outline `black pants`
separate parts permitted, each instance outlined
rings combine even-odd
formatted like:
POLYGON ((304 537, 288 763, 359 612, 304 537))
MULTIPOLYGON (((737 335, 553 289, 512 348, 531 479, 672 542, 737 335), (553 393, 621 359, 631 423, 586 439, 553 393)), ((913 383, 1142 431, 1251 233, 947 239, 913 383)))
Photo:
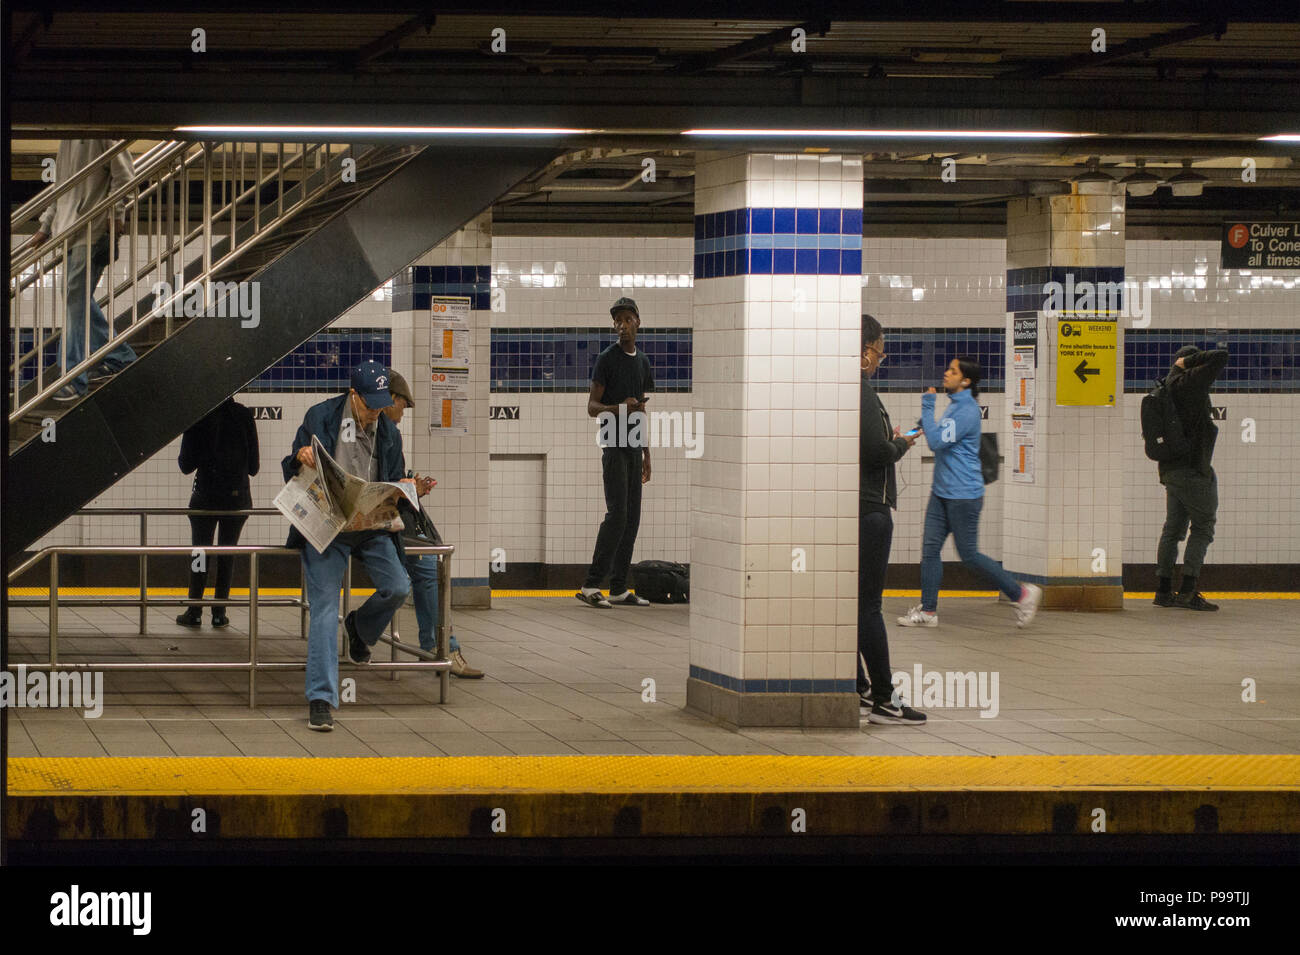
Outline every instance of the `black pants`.
POLYGON ((634 546, 639 527, 642 492, 642 448, 604 448, 602 461, 604 489, 607 511, 598 533, 592 561, 584 586, 597 588, 606 575, 610 575, 610 594, 619 594, 627 589, 627 580, 634 546))
MULTIPOLYGON (((247 520, 246 516, 215 517, 190 516, 192 546, 197 548, 211 546, 215 532, 218 546, 232 546, 237 544, 243 527, 247 520)), ((220 555, 215 558, 217 564, 214 598, 218 600, 226 600, 229 596, 233 574, 234 555, 220 555)), ((209 498, 202 498, 195 495, 188 505, 193 509, 227 509, 236 510, 251 507, 251 502, 246 499, 216 502, 209 498)), ((205 557, 202 572, 191 569, 189 592, 189 599, 202 599, 207 580, 207 561, 205 557)), ((201 608, 193 607, 188 609, 191 614, 201 613, 201 608)), ((225 607, 212 607, 214 615, 219 611, 224 612, 225 607)))
POLYGON ((859 521, 858 616, 858 650, 857 689, 860 694, 870 683, 874 702, 889 703, 893 690, 886 629, 882 614, 882 598, 892 539, 893 522, 891 513, 869 510, 867 504, 860 504, 859 521))

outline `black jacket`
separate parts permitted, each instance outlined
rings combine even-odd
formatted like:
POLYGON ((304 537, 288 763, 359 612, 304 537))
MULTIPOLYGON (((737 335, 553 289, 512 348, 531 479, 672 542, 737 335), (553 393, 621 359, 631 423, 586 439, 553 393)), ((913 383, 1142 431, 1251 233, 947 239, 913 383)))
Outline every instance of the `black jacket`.
POLYGON ((894 436, 889 417, 867 377, 864 373, 861 378, 860 409, 860 509, 864 511, 869 509, 887 511, 896 507, 896 482, 894 465, 908 449, 907 440, 894 436))
POLYGON ((197 471, 193 487, 193 498, 205 505, 239 507, 251 507, 250 477, 258 474, 260 467, 258 438, 252 410, 229 398, 202 420, 184 432, 178 462, 183 475, 197 471))
POLYGON ((1211 473, 1211 461, 1217 437, 1217 427, 1213 424, 1209 393, 1214 383, 1228 362, 1229 354, 1225 349, 1199 352, 1184 359, 1184 368, 1173 367, 1164 380, 1169 390, 1185 434, 1189 440, 1190 450, 1186 455, 1159 463, 1158 470, 1162 484, 1169 471, 1192 468, 1207 476, 1211 473))

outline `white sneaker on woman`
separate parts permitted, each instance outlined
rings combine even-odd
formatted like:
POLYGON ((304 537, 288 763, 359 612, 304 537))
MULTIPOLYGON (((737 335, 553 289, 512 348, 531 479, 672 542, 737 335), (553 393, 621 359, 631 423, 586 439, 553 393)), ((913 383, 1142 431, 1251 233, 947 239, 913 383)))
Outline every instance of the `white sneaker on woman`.
POLYGON ((897 618, 899 625, 910 627, 936 627, 938 623, 937 613, 925 612, 921 605, 917 605, 908 611, 906 615, 897 618))
POLYGON ((1017 626, 1021 628, 1025 627, 1034 619, 1042 598, 1042 589, 1036 585, 1028 583, 1022 584, 1023 592, 1020 599, 1014 606, 1017 617, 1017 626))

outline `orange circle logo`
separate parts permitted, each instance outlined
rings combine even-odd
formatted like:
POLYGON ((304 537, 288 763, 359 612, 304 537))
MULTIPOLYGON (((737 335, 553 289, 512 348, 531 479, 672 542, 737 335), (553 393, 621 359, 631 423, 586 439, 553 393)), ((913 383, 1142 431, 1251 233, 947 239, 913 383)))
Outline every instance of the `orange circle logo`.
POLYGON ((1249 232, 1247 228, 1244 224, 1236 224, 1229 229, 1228 236, 1228 243, 1232 248, 1237 249, 1244 247, 1249 237, 1249 232))

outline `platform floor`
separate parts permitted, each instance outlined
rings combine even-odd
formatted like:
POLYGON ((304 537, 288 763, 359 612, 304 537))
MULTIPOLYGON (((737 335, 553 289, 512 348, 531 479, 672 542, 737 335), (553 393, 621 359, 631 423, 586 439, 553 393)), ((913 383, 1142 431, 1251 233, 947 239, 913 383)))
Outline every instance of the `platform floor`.
MULTIPOLYGON (((1015 629, 1010 608, 987 597, 943 598, 940 628, 907 630, 892 623, 916 598, 886 597, 893 670, 998 672, 999 713, 988 719, 976 708, 926 708, 930 721, 923 727, 861 725, 860 729, 726 729, 684 710, 690 621, 686 607, 656 606, 596 611, 569 597, 495 597, 492 611, 456 611, 454 628, 470 663, 488 672, 482 681, 452 680, 448 705, 439 707, 434 676, 406 673, 395 683, 382 673, 344 665, 344 676, 357 676, 357 703, 344 704, 329 735, 308 731, 301 672, 259 674, 259 706, 247 708, 247 676, 236 673, 106 673, 104 713, 91 720, 78 711, 12 708, 9 723, 9 756, 261 756, 732 755, 879 756, 1087 754, 1297 754, 1300 748, 1300 605, 1292 599, 1226 599, 1215 615, 1153 607, 1149 597, 1128 599, 1124 613, 1042 613, 1030 630, 1015 629), (1243 680, 1256 682, 1257 703, 1242 702, 1243 680), (656 701, 643 702, 642 680, 655 679, 656 701)), ((232 608, 230 630, 191 632, 174 624, 175 609, 151 611, 149 637, 136 636, 134 609, 60 609, 61 660, 239 660, 246 652, 246 610, 232 608)), ((295 610, 268 607, 262 613, 261 646, 264 660, 302 660, 295 610)), ((11 609, 10 665, 44 658, 47 629, 45 612, 11 609)), ((414 616, 408 608, 400 621, 414 639, 414 616)))

